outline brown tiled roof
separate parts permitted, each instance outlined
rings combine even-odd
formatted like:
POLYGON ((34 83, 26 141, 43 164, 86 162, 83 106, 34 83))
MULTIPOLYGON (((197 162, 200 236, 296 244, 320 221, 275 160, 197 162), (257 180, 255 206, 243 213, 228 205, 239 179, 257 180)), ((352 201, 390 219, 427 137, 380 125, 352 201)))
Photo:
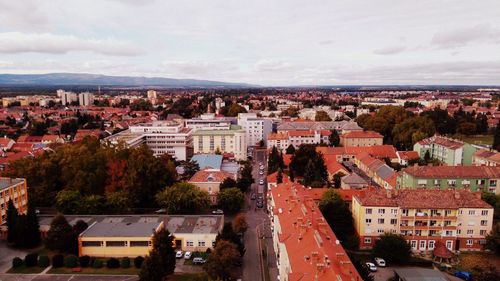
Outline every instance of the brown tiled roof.
POLYGON ((419 143, 425 145, 429 145, 433 143, 436 144, 452 149, 456 149, 462 147, 464 144, 464 142, 458 140, 440 136, 435 135, 429 138, 419 141, 419 143))
POLYGON ((352 131, 340 136, 343 138, 383 138, 383 136, 377 132, 373 131, 352 131))
POLYGON ((402 172, 406 173, 416 178, 476 178, 480 179, 493 178, 500 178, 500 167, 495 167, 487 166, 489 167, 471 166, 412 166, 402 170, 402 172))
POLYGON ((398 206, 402 208, 417 208, 426 209, 433 208, 440 209, 475 208, 493 208, 481 199, 481 194, 464 189, 445 189, 423 188, 418 188, 416 189, 410 189, 390 190, 378 189, 371 192, 367 192, 361 195, 355 195, 358 201, 364 206, 381 206, 394 207, 398 206))
POLYGON ((207 170, 202 170, 195 173, 189 181, 190 182, 209 182, 209 178, 212 178, 211 182, 221 182, 225 179, 229 177, 234 179, 234 175, 230 173, 222 171, 213 171, 206 169, 207 170))
POLYGON ((438 240, 439 241, 436 241, 435 247, 433 251, 433 255, 436 257, 442 258, 449 259, 454 257, 454 253, 449 250, 442 241, 438 240))

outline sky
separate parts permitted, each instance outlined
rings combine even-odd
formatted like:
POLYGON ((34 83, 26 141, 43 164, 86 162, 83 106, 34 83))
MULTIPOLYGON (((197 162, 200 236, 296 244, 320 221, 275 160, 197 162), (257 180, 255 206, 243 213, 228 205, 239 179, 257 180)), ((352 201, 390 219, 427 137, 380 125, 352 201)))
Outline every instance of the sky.
POLYGON ((447 84, 500 85, 500 0, 323 0, 142 0, 21 0, 0 0, 0 73, 42 73, 65 72, 117 75, 200 79, 248 83, 267 86, 324 85, 381 85, 394 84, 443 85, 447 84))

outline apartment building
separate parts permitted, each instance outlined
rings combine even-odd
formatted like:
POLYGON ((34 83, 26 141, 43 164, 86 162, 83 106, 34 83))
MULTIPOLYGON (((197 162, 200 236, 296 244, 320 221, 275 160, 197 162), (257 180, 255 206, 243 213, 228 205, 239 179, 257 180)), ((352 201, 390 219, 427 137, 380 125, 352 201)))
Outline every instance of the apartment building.
POLYGON ((268 136, 272 131, 272 120, 258 117, 255 113, 240 113, 237 118, 237 122, 239 126, 241 126, 243 130, 245 130, 246 134, 247 146, 254 146, 258 145, 261 140, 266 142, 268 136))
POLYGON ((88 92, 83 92, 79 94, 78 95, 79 105, 82 106, 92 106, 94 103, 94 96, 92 93, 88 92))
POLYGON ((361 278, 332 230, 322 215, 312 196, 303 185, 288 182, 275 185, 268 193, 269 197, 268 209, 271 219, 271 228, 273 240, 273 246, 277 257, 279 280, 285 281, 300 280, 304 281, 331 280, 361 280, 361 278))
POLYGON ((223 117, 217 117, 212 113, 206 113, 199 116, 201 117, 189 119, 184 120, 185 124, 185 127, 190 128, 194 131, 205 129, 206 130, 210 129, 215 130, 227 130, 231 126, 232 122, 231 118, 223 117))
POLYGON ((67 92, 63 90, 57 90, 57 96, 60 97, 62 106, 63 105, 70 105, 75 102, 78 102, 78 95, 75 93, 71 92, 67 92))
POLYGON ((191 158, 193 151, 192 131, 190 128, 186 128, 176 122, 166 121, 156 121, 151 123, 144 123, 131 126, 126 130, 106 138, 105 141, 108 141, 112 144, 124 143, 130 147, 134 147, 145 144, 152 150, 156 157, 167 153, 178 160, 187 160, 191 158))
POLYGON ((26 180, 21 178, 11 178, 1 177, 0 180, 0 225, 6 223, 7 217, 8 203, 11 199, 19 214, 27 214, 28 194, 26 180))
POLYGON ((207 153, 212 154, 216 152, 233 154, 236 160, 245 160, 247 157, 247 151, 246 132, 239 126, 235 125, 231 125, 223 129, 218 128, 216 129, 200 129, 193 133, 193 145, 195 154, 200 154, 207 153))
POLYGON ((419 187, 428 188, 432 187, 461 189, 462 188, 470 189, 472 191, 488 191, 496 194, 500 194, 500 167, 458 166, 412 166, 404 169, 399 173, 397 180, 397 188, 415 188, 419 187))
POLYGON ((449 250, 472 251, 482 250, 486 235, 491 231, 493 222, 493 208, 481 199, 481 194, 462 189, 453 190, 449 189, 421 189, 383 190, 379 189, 368 192, 361 192, 353 196, 352 203, 352 211, 355 227, 360 239, 360 248, 368 249, 373 247, 375 242, 382 233, 394 233, 403 235, 414 251, 432 251, 435 247, 437 241, 441 241, 449 250))
POLYGON ((353 131, 340 135, 340 144, 345 147, 352 147, 350 146, 359 147, 367 147, 377 145, 383 145, 383 136, 375 131, 353 131))
POLYGON ((438 160, 444 164, 450 166, 455 166, 460 165, 467 166, 472 164, 472 156, 477 149, 473 146, 467 143, 454 139, 435 135, 435 136, 421 140, 415 144, 413 150, 419 153, 420 158, 424 158, 426 153, 429 152, 430 157, 438 160))
POLYGON ((282 132, 298 130, 313 131, 330 130, 336 130, 340 134, 344 134, 348 132, 356 131, 360 131, 364 130, 355 122, 351 121, 346 121, 302 121, 284 122, 278 125, 277 132, 282 132))
POLYGON ((500 166, 500 153, 495 151, 485 150, 487 149, 480 149, 482 150, 478 150, 473 154, 472 159, 472 165, 477 166, 500 166))
POLYGON ((302 144, 317 144, 322 143, 329 144, 329 136, 331 135, 331 131, 327 130, 314 131, 298 130, 290 130, 290 131, 274 133, 269 134, 267 141, 267 148, 271 150, 273 146, 284 152, 289 145, 293 145, 296 149, 302 144))

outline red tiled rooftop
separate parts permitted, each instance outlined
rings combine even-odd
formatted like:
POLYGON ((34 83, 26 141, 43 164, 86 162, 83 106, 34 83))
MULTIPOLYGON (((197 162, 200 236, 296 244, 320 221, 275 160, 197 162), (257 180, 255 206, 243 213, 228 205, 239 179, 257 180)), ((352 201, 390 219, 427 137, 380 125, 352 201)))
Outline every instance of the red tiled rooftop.
POLYGON ((377 132, 373 131, 352 131, 340 136, 343 138, 383 138, 383 136, 377 132))
POLYGON ((230 173, 222 171, 220 171, 202 170, 197 172, 193 175, 189 181, 190 182, 208 182, 210 177, 211 178, 212 178, 211 182, 221 182, 225 179, 229 177, 234 179, 234 175, 230 173))
POLYGON ((495 167, 487 166, 489 167, 475 166, 413 166, 405 168, 401 171, 410 175, 417 178, 447 178, 451 179, 458 178, 476 178, 480 179, 495 178, 500 178, 500 167, 495 167))

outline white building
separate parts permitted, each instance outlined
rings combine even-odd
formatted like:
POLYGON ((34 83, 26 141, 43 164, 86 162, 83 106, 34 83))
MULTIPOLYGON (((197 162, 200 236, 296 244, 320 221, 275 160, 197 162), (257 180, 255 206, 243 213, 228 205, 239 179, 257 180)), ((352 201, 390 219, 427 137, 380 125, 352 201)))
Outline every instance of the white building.
POLYGON ((267 148, 271 150, 274 145, 278 149, 284 152, 289 145, 293 145, 296 149, 302 144, 317 144, 322 143, 329 144, 329 136, 331 135, 331 131, 325 130, 312 130, 308 131, 302 130, 291 130, 289 131, 274 133, 269 134, 267 141, 267 148))
POLYGON ((231 120, 227 118, 223 117, 215 117, 215 114, 211 113, 204 113, 199 118, 195 118, 189 119, 184 120, 185 123, 185 127, 192 129, 195 131, 202 129, 219 130, 228 130, 231 124, 231 120))
POLYGON ((246 138, 248 146, 256 146, 262 140, 266 143, 268 135, 272 132, 272 120, 257 117, 256 113, 239 113, 238 116, 238 125, 242 127, 242 128, 246 133, 246 138))
POLYGON ((247 155, 247 144, 245 131, 239 126, 235 125, 231 125, 223 129, 219 128, 215 129, 200 129, 193 133, 193 145, 195 154, 213 154, 218 151, 221 153, 229 153, 233 154, 236 160, 245 160, 247 155))
POLYGON ((117 144, 120 142, 124 142, 127 146, 132 147, 138 146, 145 143, 153 152, 156 157, 166 153, 179 160, 187 160, 191 157, 193 152, 192 129, 183 127, 182 125, 174 122, 164 121, 156 121, 151 123, 147 123, 130 126, 128 130, 119 133, 106 138, 106 140, 113 144, 117 144))
POLYGON ((94 96, 92 93, 88 92, 83 92, 79 94, 78 93, 79 105, 82 106, 89 106, 93 105, 94 101, 94 96))
POLYGON ((64 105, 71 105, 71 103, 76 102, 78 102, 78 95, 75 93, 71 92, 67 92, 63 90, 57 90, 57 94, 61 99, 61 104, 64 105))

